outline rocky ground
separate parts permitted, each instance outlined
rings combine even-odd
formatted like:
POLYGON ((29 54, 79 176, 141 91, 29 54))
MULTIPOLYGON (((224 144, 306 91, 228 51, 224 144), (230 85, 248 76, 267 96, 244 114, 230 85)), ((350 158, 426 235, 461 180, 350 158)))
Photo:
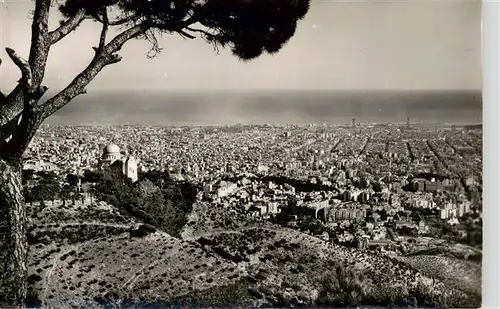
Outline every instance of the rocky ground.
MULTIPOLYGON (((396 305, 407 305, 461 307, 480 307, 480 298, 475 297, 478 284, 458 285, 448 273, 462 271, 457 268, 444 269, 440 273, 432 269, 423 270, 425 265, 432 264, 439 268, 443 265, 417 257, 407 257, 403 260, 374 255, 331 244, 291 229, 247 219, 224 209, 215 209, 206 204, 196 204, 180 239, 155 230, 121 214, 111 206, 101 203, 92 206, 80 203, 76 205, 30 206, 31 213, 29 266, 32 301, 37 300, 47 306, 56 308, 121 307, 135 308, 147 304, 158 306, 213 306, 218 307, 290 306, 387 304, 390 300, 396 305)), ((477 266, 470 266, 469 271, 477 270, 477 266)))

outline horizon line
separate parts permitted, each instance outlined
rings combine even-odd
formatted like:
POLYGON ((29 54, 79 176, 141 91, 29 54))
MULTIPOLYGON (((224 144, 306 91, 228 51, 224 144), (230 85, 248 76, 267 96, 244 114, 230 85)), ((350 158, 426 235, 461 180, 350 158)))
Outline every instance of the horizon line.
POLYGON ((292 89, 284 88, 257 88, 253 89, 233 88, 221 88, 217 89, 213 88, 178 88, 176 89, 89 89, 88 94, 99 92, 176 92, 373 92, 445 92, 483 92, 483 89, 331 89, 323 88, 313 89, 315 88, 305 89, 296 88, 292 89))
MULTIPOLYGON (((309 122, 275 123, 247 123, 223 124, 179 124, 175 125, 161 124, 149 124, 133 123, 111 124, 99 123, 101 124, 61 124, 45 122, 41 126, 52 126, 85 127, 113 127, 126 126, 149 127, 225 127, 248 126, 274 126, 279 127, 312 125, 321 126, 325 125, 333 127, 342 127, 346 126, 349 128, 356 128, 374 125, 408 126, 406 122, 360 122, 358 126, 354 127, 348 122, 344 124, 338 124, 323 122, 309 122)), ((440 122, 413 122, 409 125, 420 126, 432 126, 434 125, 462 127, 471 126, 483 126, 483 122, 466 122, 462 123, 440 122)))

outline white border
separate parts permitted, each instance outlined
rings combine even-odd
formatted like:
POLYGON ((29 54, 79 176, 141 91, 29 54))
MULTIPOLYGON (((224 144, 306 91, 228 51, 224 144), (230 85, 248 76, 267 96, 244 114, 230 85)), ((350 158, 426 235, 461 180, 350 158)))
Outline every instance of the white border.
POLYGON ((499 195, 500 189, 499 176, 500 172, 499 165, 500 156, 499 151, 499 124, 500 84, 499 73, 500 65, 499 61, 500 45, 500 2, 496 0, 483 0, 482 16, 483 20, 483 55, 482 59, 483 67, 483 182, 483 254, 483 308, 500 308, 500 287, 499 282, 500 274, 499 265, 500 261, 499 248, 499 228, 500 224, 499 207, 499 195))

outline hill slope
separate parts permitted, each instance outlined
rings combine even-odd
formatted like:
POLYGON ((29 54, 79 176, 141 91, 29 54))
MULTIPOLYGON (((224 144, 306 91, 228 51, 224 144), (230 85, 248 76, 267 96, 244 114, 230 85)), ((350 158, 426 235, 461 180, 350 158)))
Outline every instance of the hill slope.
POLYGON ((400 261, 370 254, 327 243, 294 230, 246 219, 224 209, 215 209, 205 204, 195 204, 187 225, 182 234, 185 239, 179 239, 143 226, 135 220, 121 215, 111 206, 102 203, 95 206, 86 205, 46 207, 32 206, 31 211, 29 273, 33 294, 47 306, 61 308, 106 307, 120 303, 123 308, 147 304, 168 306, 235 306, 252 307, 262 305, 307 305, 387 304, 468 307, 480 306, 480 299, 472 297, 470 291, 451 285, 439 275, 432 278, 432 273, 422 273, 400 261))

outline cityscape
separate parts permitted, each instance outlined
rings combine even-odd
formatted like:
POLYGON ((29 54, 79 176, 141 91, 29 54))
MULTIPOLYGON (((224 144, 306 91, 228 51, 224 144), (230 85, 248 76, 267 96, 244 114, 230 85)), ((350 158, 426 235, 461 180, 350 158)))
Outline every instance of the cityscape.
MULTIPOLYGON (((32 142, 26 154, 24 170, 29 172, 26 199, 37 212, 62 207, 66 210, 103 203, 109 207, 121 207, 121 197, 117 192, 113 198, 89 174, 104 171, 112 165, 133 186, 153 191, 158 190, 157 174, 166 174, 173 183, 190 185, 193 190, 190 211, 177 229, 174 223, 166 223, 169 234, 199 243, 219 246, 224 244, 217 237, 256 230, 273 231, 292 230, 317 240, 322 243, 373 256, 390 259, 446 283, 449 289, 481 295, 482 220, 482 129, 480 125, 437 125, 403 124, 360 124, 353 119, 352 124, 341 126, 322 124, 292 125, 248 125, 208 127, 86 126, 64 126, 44 125, 32 142)), ((247 252, 239 255, 216 251, 219 255, 233 263, 260 264, 252 260, 266 255, 262 252, 247 252)), ((41 224, 32 238, 35 244, 45 243, 38 238, 50 232, 39 230, 52 227, 41 224)), ((122 233, 131 227, 113 225, 116 234, 122 233)), ((76 225, 74 214, 66 219, 69 224, 76 225)), ((312 303, 304 299, 295 300, 296 305, 312 303)), ((268 298, 263 304, 281 304, 268 298)), ((134 219, 140 225, 148 220, 134 219)), ((91 223, 77 221, 85 226, 91 223)))

